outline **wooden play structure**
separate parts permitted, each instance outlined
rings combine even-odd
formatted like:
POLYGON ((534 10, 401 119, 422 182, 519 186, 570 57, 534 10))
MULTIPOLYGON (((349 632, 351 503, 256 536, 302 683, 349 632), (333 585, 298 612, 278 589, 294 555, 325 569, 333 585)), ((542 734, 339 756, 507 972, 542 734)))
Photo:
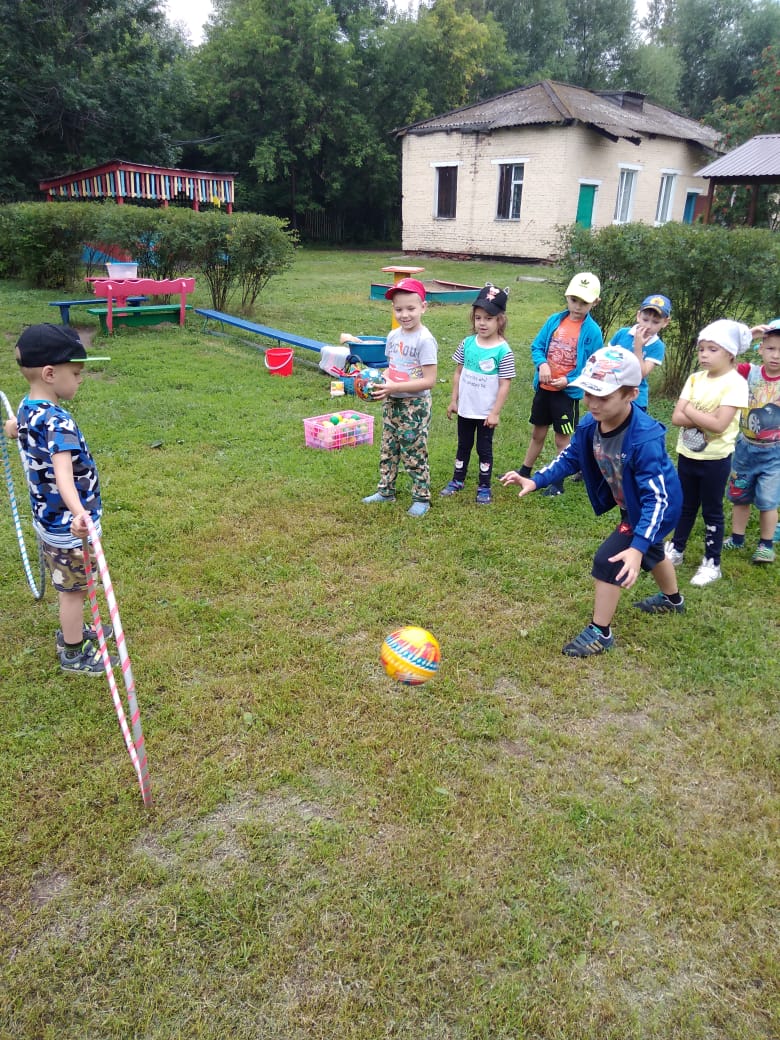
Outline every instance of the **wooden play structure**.
POLYGON ((152 201, 165 208, 172 202, 189 204, 197 212, 204 203, 224 207, 227 213, 232 213, 235 198, 234 185, 236 173, 165 168, 115 159, 95 167, 69 173, 39 182, 39 189, 45 193, 47 201, 62 200, 99 200, 112 199, 118 204, 152 201))

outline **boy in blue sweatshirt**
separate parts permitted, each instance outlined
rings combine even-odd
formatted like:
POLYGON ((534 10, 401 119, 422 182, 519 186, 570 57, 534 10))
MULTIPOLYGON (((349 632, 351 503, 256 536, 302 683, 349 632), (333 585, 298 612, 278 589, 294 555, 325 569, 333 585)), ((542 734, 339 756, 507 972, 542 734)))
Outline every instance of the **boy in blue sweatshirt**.
MULTIPOLYGON (((530 477, 531 469, 543 448, 550 425, 553 426, 556 449, 559 454, 567 447, 579 419, 579 403, 584 392, 575 384, 587 358, 603 344, 602 331, 589 313, 600 299, 600 281, 595 274, 586 272, 573 276, 565 293, 567 309, 553 314, 545 323, 531 344, 531 355, 534 366, 534 395, 529 422, 532 426, 532 436, 519 475, 530 477)), ((563 494, 562 480, 551 484, 545 494, 549 496, 563 494)))
POLYGON ((617 506, 621 512, 618 525, 596 551, 591 572, 596 584, 592 621, 561 650, 568 657, 585 657, 611 650, 615 641, 610 627, 622 590, 633 587, 642 569, 651 573, 660 591, 634 604, 639 610, 651 614, 684 612, 684 603, 678 587, 675 569, 664 554, 664 535, 674 529, 680 514, 682 495, 676 469, 666 450, 664 426, 634 404, 642 376, 638 358, 623 348, 608 346, 593 353, 575 383, 583 392, 589 412, 579 424, 569 445, 553 462, 530 478, 514 470, 501 477, 502 484, 520 484, 519 498, 580 472, 596 515, 600 515, 617 506))

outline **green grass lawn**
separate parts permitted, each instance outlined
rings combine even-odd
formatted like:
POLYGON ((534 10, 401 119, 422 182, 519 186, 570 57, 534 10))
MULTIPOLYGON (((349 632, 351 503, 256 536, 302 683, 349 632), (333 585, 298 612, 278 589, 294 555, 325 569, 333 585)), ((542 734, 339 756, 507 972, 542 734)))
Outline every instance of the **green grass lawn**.
MULTIPOLYGON (((376 487, 378 444, 330 453, 304 448, 303 419, 346 405, 379 416, 379 406, 331 400, 313 354, 297 351, 292 378, 270 377, 254 340, 205 334, 192 314, 185 329, 122 330, 108 341, 82 308, 74 321, 112 361, 90 372, 72 406, 100 468, 105 509, 103 542, 129 646, 149 756, 154 805, 145 811, 105 682, 62 676, 54 656, 55 594, 35 604, 25 582, 8 507, 0 524, 0 923, 0 1038, 259 1040, 477 1040, 755 1040, 780 1036, 778 894, 778 569, 750 566, 758 526, 752 518, 747 551, 724 559, 724 581, 700 590, 687 584, 702 554, 699 523, 680 574, 689 609, 683 617, 651 618, 630 606, 655 588, 647 577, 620 602, 614 652, 585 662, 563 658, 560 647, 591 618, 591 556, 612 519, 594 519, 581 484, 552 500, 497 487, 492 507, 474 505, 474 465, 464 495, 440 501, 454 459, 455 425, 446 421, 454 349, 468 329, 469 307, 434 306, 425 319, 441 345, 430 445, 435 504, 424 521, 408 519, 409 482, 402 478, 396 507, 365 507, 359 500, 376 487), (424 687, 397 686, 384 675, 377 656, 385 633, 405 622, 431 629, 443 647, 440 673, 424 687)), ((400 254, 303 250, 293 268, 263 292, 254 320, 335 343, 340 332, 384 334, 389 326, 389 304, 368 301, 369 286, 400 254)), ((415 258, 431 277, 511 286, 508 336, 518 358, 518 377, 495 438, 497 473, 519 464, 527 444, 532 371, 527 345, 547 315, 561 306, 563 286, 553 269, 415 258)), ((0 283, 0 387, 15 404, 25 391, 11 350, 23 324, 57 319, 48 294, 0 283)), ((672 404, 652 397, 652 411, 667 418, 672 404)))

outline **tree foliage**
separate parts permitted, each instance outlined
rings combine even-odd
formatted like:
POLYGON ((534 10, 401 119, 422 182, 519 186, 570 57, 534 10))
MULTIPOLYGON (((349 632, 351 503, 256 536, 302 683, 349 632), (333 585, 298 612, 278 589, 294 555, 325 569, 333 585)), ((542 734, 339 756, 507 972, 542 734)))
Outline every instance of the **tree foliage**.
POLYGON ((780 262, 780 242, 776 235, 762 229, 727 230, 718 226, 697 226, 670 222, 656 229, 644 224, 615 225, 593 232, 574 225, 563 230, 560 245, 564 275, 588 268, 600 275, 603 296, 596 315, 607 337, 621 324, 632 319, 639 302, 650 292, 664 292, 673 302, 672 321, 663 335, 669 352, 662 368, 664 393, 674 397, 695 365, 697 333, 710 322, 723 317, 744 321, 751 326, 780 311, 780 289, 771 274, 780 262))
POLYGON ((128 157, 134 161, 174 163, 179 154, 175 141, 178 131, 176 98, 184 93, 183 65, 177 60, 186 52, 184 42, 167 24, 157 2, 147 0, 0 0, 0 23, 4 29, 0 53, 0 125, 3 129, 3 146, 0 150, 0 200, 37 196, 37 181, 118 157, 128 157))

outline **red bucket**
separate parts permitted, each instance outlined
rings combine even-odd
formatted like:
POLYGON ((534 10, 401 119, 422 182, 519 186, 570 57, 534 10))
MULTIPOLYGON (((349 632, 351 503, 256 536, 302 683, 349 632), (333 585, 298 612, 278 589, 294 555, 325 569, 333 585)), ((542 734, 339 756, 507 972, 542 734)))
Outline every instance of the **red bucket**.
POLYGON ((271 374, 279 376, 291 376, 293 371, 293 360, 294 354, 292 348, 268 348, 265 353, 264 361, 266 367, 271 374))

